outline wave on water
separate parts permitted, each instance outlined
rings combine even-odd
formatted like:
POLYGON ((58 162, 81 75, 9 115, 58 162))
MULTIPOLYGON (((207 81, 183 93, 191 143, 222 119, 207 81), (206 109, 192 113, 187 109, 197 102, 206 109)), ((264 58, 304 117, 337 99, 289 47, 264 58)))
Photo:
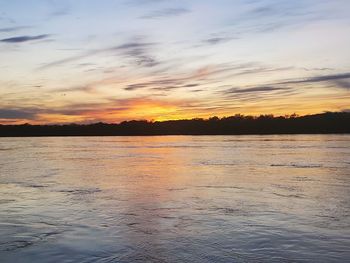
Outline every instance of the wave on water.
POLYGON ((280 197, 291 198, 303 198, 303 197, 302 195, 294 194, 285 194, 277 193, 273 192, 272 194, 273 194, 280 197))
POLYGON ((298 164, 292 163, 290 164, 272 164, 269 166, 274 167, 285 167, 302 168, 320 168, 324 166, 320 164, 298 164))
POLYGON ((97 188, 87 188, 85 189, 62 189, 57 191, 57 192, 73 194, 79 195, 92 194, 97 193, 102 191, 101 189, 97 188))
POLYGON ((18 240, 7 241, 3 242, 0 243, 0 251, 14 251, 19 249, 23 249, 30 246, 37 244, 35 243, 43 242, 52 237, 63 233, 65 231, 61 230, 63 231, 56 231, 41 233, 36 235, 24 237, 18 240))

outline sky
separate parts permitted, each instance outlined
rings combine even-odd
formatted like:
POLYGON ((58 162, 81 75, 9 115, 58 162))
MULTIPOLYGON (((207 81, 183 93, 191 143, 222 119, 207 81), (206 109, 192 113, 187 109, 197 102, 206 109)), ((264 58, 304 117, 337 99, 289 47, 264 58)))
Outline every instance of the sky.
POLYGON ((0 0, 0 124, 30 123, 34 124, 112 122, 144 119, 156 121, 174 119, 220 117, 238 114, 251 115, 269 114, 280 115, 296 114, 301 115, 319 113, 327 111, 350 111, 350 0, 342 0, 170 0, 0 0))

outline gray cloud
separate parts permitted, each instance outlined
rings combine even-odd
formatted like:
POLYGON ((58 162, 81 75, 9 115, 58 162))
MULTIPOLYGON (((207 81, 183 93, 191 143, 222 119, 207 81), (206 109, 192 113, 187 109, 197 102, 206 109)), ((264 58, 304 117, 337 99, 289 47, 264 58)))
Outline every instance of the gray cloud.
POLYGON ((329 82, 335 85, 335 87, 350 90, 350 82, 345 80, 350 79, 350 73, 344 73, 342 74, 337 74, 317 76, 303 79, 295 79, 284 81, 272 83, 268 84, 264 86, 257 86, 246 88, 232 88, 220 91, 218 92, 230 97, 235 96, 239 96, 241 101, 248 100, 255 100, 259 99, 259 95, 263 93, 264 99, 268 99, 270 97, 275 97, 276 93, 281 94, 291 94, 300 93, 300 90, 293 89, 290 85, 293 84, 314 83, 325 82, 329 82), (254 94, 254 97, 250 96, 254 94))
POLYGON ((131 84, 124 88, 124 90, 131 91, 141 89, 149 86, 148 85, 147 83, 141 83, 139 84, 131 84))
POLYGON ((20 36, 8 38, 2 39, 1 38, 0 42, 11 43, 18 43, 30 41, 45 39, 49 37, 51 35, 45 34, 41 34, 43 35, 29 36, 20 36))
POLYGON ((293 28, 301 26, 314 21, 322 20, 332 18, 332 12, 327 16, 317 11, 311 3, 306 3, 303 1, 283 1, 265 3, 262 1, 253 2, 252 8, 240 16, 233 19, 232 23, 235 27, 236 33, 243 34, 249 33, 253 34, 260 33, 266 33, 285 28, 293 28))
POLYGON ((140 18, 145 19, 155 19, 168 17, 177 16, 191 12, 190 11, 190 10, 183 8, 164 8, 166 9, 157 10, 150 13, 146 15, 140 17, 140 18))
POLYGON ((97 108, 108 105, 106 104, 100 104, 92 103, 90 104, 72 104, 65 107, 57 108, 50 108, 42 107, 44 108, 34 107, 18 107, 10 109, 6 108, 0 108, 0 119, 10 119, 8 120, 15 119, 36 120, 40 119, 40 114, 53 114, 74 115, 78 115, 93 111, 97 108))
POLYGON ((212 45, 214 45, 230 41, 233 38, 225 37, 214 37, 206 39, 202 42, 212 45))
POLYGON ((159 62, 149 54, 150 52, 150 48, 154 46, 155 44, 156 43, 152 43, 144 42, 140 39, 136 39, 136 40, 118 46, 114 48, 113 49, 120 52, 125 57, 127 57, 133 59, 134 64, 138 66, 147 67, 153 67, 159 64, 161 62, 159 62))
POLYGON ((68 7, 63 7, 65 8, 58 9, 54 11, 49 15, 52 17, 56 17, 68 15, 70 10, 69 9, 68 7))
POLYGON ((350 90, 350 82, 348 81, 340 80, 336 80, 332 82, 338 87, 343 89, 350 90))
POLYGON ((275 72, 289 70, 293 69, 293 67, 275 67, 277 68, 269 67, 253 67, 251 68, 243 69, 239 72, 234 75, 236 75, 256 74, 271 72, 275 72))
POLYGON ((267 93, 274 91, 288 92, 292 92, 294 90, 288 85, 293 84, 313 83, 324 82, 329 82, 333 83, 336 87, 344 89, 350 89, 350 82, 344 80, 350 79, 350 73, 344 73, 342 74, 337 74, 317 76, 304 79, 296 79, 279 82, 271 83, 264 86, 258 86, 247 88, 229 88, 220 92, 226 95, 230 95, 234 94, 239 95, 254 93, 254 94, 258 93, 264 93, 264 96, 267 96, 266 92, 267 93))
POLYGON ((41 66, 37 69, 44 69, 62 65, 68 63, 78 61, 85 58, 92 57, 92 56, 104 53, 116 53, 126 58, 133 59, 133 63, 136 65, 146 67, 154 67, 160 63, 154 58, 149 55, 151 47, 153 47, 157 43, 144 42, 140 39, 136 38, 135 40, 116 46, 100 49, 90 50, 80 54, 63 59, 54 61, 41 66))
POLYGON ((125 43, 121 45, 114 47, 114 49, 119 50, 137 50, 153 45, 153 43, 148 43, 140 42, 136 40, 134 41, 125 43))
POLYGON ((126 90, 131 91, 148 88, 152 90, 164 90, 166 91, 183 88, 190 88, 195 87, 201 85, 198 83, 194 83, 192 82, 200 81, 202 85, 204 83, 202 82, 209 83, 209 78, 213 77, 214 78, 213 82, 218 83, 223 75, 221 74, 232 74, 232 72, 236 72, 232 75, 240 75, 282 70, 282 68, 261 68, 263 67, 256 68, 257 63, 251 62, 250 63, 238 64, 234 65, 228 64, 218 64, 220 65, 202 67, 193 72, 193 73, 177 77, 171 77, 161 78, 151 81, 133 84, 127 86, 123 89, 126 90))
POLYGON ((36 118, 36 114, 37 114, 36 110, 31 108, 27 109, 1 109, 0 107, 0 119, 30 119, 32 120, 36 118))
POLYGON ((181 87, 196 87, 200 85, 195 83, 194 83, 192 84, 188 84, 181 87))
POLYGON ((246 93, 267 92, 281 90, 286 90, 287 88, 278 87, 268 86, 256 86, 258 87, 246 88, 242 89, 238 88, 232 88, 224 91, 225 94, 233 94, 246 93))
POLYGON ((343 73, 341 74, 336 74, 317 76, 313 77, 304 79, 298 79, 281 82, 278 84, 292 84, 311 83, 321 82, 330 81, 336 81, 350 78, 350 73, 343 73))
POLYGON ((334 68, 323 67, 321 68, 304 68, 306 67, 302 68, 303 69, 306 71, 327 71, 334 70, 334 68))
POLYGON ((149 88, 153 90, 168 90, 177 88, 181 87, 177 85, 180 85, 187 79, 183 78, 163 78, 165 79, 160 79, 147 82, 132 84, 131 84, 124 88, 124 90, 132 91, 147 88, 149 88))
POLYGON ((0 28, 0 32, 4 32, 5 33, 18 31, 23 29, 32 28, 29 26, 13 26, 15 27, 0 28))
POLYGON ((161 91, 168 91, 180 88, 177 86, 166 86, 164 87, 156 87, 152 88, 152 90, 161 91))
POLYGON ((81 59, 89 57, 98 53, 100 51, 92 50, 79 55, 68 57, 64 59, 54 61, 43 65, 38 68, 39 69, 44 69, 53 67, 62 65, 68 63, 80 60, 81 59))
POLYGON ((53 91, 60 92, 64 92, 62 93, 68 92, 66 93, 71 92, 80 92, 93 93, 97 91, 94 88, 94 87, 87 85, 82 85, 84 86, 79 86, 75 87, 65 88, 56 89, 53 91))

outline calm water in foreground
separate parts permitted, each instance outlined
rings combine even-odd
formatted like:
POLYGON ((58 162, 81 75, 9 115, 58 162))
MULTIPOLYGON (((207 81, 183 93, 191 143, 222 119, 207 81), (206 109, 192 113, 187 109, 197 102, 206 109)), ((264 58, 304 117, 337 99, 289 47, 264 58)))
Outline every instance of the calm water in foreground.
POLYGON ((286 135, 279 136, 195 136, 135 137, 78 137, 34 138, 0 138, 0 262, 206 262, 350 262, 350 135, 286 135))

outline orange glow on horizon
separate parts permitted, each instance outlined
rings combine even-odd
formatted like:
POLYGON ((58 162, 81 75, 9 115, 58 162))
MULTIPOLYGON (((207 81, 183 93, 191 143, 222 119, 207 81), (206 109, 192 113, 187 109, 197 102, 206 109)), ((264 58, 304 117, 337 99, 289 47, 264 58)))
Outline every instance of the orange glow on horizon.
MULTIPOLYGON (((72 109, 73 114, 45 113, 38 113, 34 120, 24 119, 0 119, 0 123, 5 124, 22 124, 26 123, 35 124, 57 124, 80 123, 94 123, 98 122, 115 123, 119 123, 123 121, 137 120, 160 121, 201 118, 206 119, 215 116, 221 118, 238 114, 256 116, 263 114, 271 114, 275 116, 281 116, 295 114, 302 116, 304 115, 321 113, 325 111, 340 111, 347 106, 348 97, 342 99, 338 99, 338 103, 332 103, 328 101, 320 99, 308 104, 306 109, 304 102, 299 105, 287 98, 277 101, 271 100, 271 106, 267 108, 264 101, 243 107, 230 108, 230 106, 215 107, 209 103, 202 105, 196 101, 151 99, 145 98, 134 98, 119 100, 106 104, 102 104, 94 109, 72 109)), ((67 109, 69 106, 57 108, 57 113, 61 109, 67 109)))

